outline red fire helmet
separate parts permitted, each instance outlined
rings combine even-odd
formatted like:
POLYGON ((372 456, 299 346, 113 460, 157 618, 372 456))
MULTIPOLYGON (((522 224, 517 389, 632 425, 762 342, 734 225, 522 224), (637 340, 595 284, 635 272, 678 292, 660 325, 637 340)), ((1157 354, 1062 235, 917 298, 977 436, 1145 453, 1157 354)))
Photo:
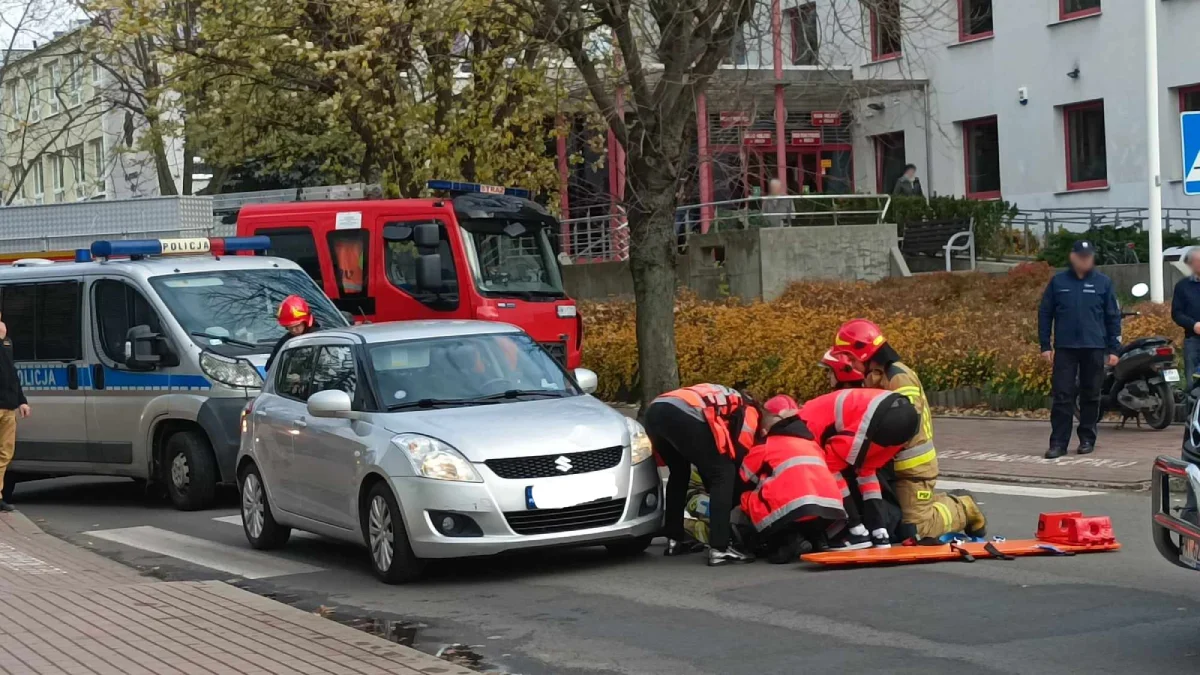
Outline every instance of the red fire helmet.
POLYGON ((820 365, 829 369, 839 383, 848 384, 862 382, 865 378, 864 374, 856 368, 847 353, 828 350, 821 358, 820 365))
POLYGON ((835 354, 840 353, 845 353, 864 363, 870 360, 886 342, 881 330, 876 324, 865 319, 855 319, 845 323, 838 329, 835 339, 835 344, 831 351, 835 354))
POLYGON ((279 308, 277 316, 278 323, 286 328, 302 324, 311 327, 315 321, 307 302, 301 297, 297 295, 291 295, 284 299, 279 308))

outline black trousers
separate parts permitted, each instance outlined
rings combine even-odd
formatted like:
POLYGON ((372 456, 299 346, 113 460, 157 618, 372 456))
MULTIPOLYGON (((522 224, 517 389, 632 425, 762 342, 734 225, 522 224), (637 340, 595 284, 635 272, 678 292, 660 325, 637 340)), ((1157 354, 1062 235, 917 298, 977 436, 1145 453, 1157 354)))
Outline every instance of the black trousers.
POLYGON ((696 467, 709 491, 710 508, 709 521, 709 545, 715 550, 726 550, 730 540, 730 517, 735 497, 737 468, 733 460, 720 453, 707 423, 692 416, 675 405, 660 402, 650 405, 646 412, 644 425, 656 452, 664 461, 670 472, 667 484, 665 506, 665 535, 678 540, 687 536, 683 526, 687 491, 692 466, 696 467))
POLYGON ((1077 436, 1082 444, 1095 444, 1100 411, 1101 388, 1104 376, 1104 365, 1107 353, 1105 349, 1085 349, 1064 348, 1055 350, 1052 380, 1053 401, 1051 415, 1052 428, 1050 447, 1065 448, 1069 445, 1076 400, 1078 400, 1080 418, 1077 436))

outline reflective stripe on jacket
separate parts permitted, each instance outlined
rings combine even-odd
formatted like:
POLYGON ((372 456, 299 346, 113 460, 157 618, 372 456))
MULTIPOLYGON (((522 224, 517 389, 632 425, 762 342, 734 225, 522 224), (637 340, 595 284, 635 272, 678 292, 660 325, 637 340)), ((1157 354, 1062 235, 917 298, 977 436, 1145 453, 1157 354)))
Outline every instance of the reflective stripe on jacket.
POLYGON ((866 434, 877 411, 890 404, 891 398, 900 394, 879 389, 850 388, 835 391, 810 400, 803 405, 799 415, 824 451, 828 469, 835 474, 840 494, 849 494, 840 476, 841 471, 852 468, 857 478, 864 499, 878 499, 882 496, 875 474, 893 458, 901 448, 894 446, 881 446, 871 442, 866 434))
POLYGON ((818 518, 841 521, 846 518, 841 495, 833 475, 826 465, 823 452, 801 420, 793 418, 779 423, 769 431, 765 442, 750 449, 741 465, 740 477, 752 488, 741 495, 741 507, 758 531, 762 532, 777 524, 803 521, 818 518))
POLYGON ((662 402, 673 404, 706 423, 712 432, 717 447, 721 454, 735 460, 743 456, 755 444, 759 420, 757 410, 747 404, 741 394, 735 390, 721 385, 699 384, 665 393, 655 399, 652 404, 662 402))
POLYGON ((920 415, 920 424, 918 432, 902 450, 895 457, 895 471, 905 472, 930 463, 936 460, 931 409, 928 404, 919 378, 913 370, 901 362, 894 362, 882 370, 872 369, 867 379, 868 384, 900 394, 908 398, 920 415))

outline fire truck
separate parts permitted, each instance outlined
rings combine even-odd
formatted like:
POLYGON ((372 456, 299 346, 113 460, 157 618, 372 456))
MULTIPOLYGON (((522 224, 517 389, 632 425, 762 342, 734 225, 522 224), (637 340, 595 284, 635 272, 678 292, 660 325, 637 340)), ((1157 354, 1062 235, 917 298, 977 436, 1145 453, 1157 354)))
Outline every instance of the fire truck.
POLYGON ((224 195, 167 197, 0 208, 0 263, 13 263, 25 258, 69 260, 95 240, 214 237, 267 235, 272 240, 267 254, 294 261, 317 282, 339 309, 361 322, 433 319, 475 319, 505 322, 522 328, 568 368, 581 366, 582 319, 573 300, 564 292, 557 255, 558 222, 524 190, 435 180, 428 187, 445 197, 426 199, 364 199, 370 188, 360 185, 224 195))

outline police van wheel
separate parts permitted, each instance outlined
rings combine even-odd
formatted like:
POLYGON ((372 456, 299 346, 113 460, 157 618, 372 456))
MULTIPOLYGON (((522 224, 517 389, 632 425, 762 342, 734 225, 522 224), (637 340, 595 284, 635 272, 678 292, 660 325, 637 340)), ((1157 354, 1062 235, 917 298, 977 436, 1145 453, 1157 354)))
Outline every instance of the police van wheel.
POLYGON ((217 469, 211 446, 203 434, 193 431, 182 431, 170 436, 163 455, 162 476, 171 500, 177 509, 187 511, 203 509, 213 504, 217 479, 217 469))

